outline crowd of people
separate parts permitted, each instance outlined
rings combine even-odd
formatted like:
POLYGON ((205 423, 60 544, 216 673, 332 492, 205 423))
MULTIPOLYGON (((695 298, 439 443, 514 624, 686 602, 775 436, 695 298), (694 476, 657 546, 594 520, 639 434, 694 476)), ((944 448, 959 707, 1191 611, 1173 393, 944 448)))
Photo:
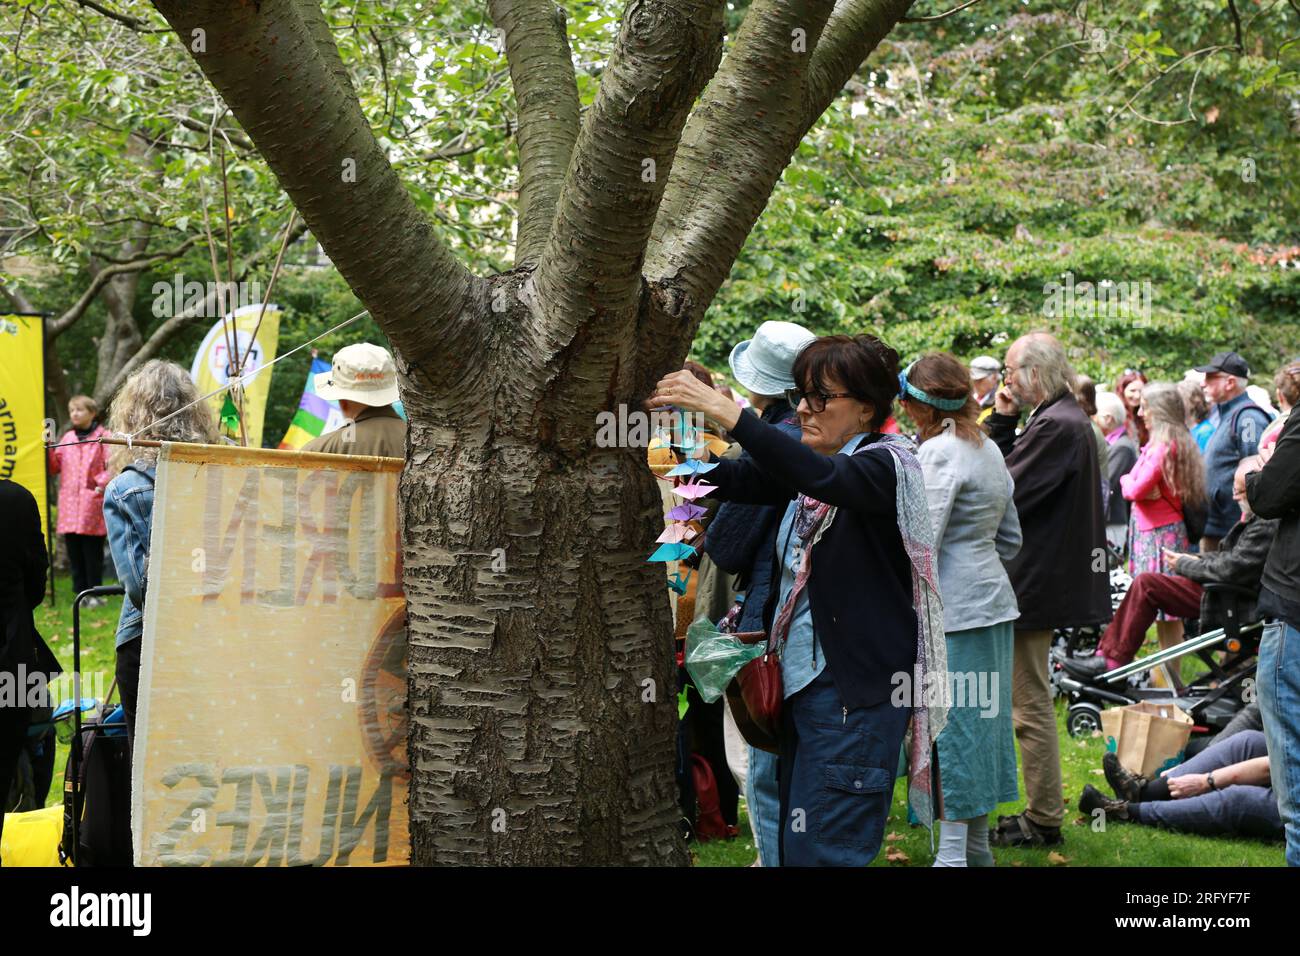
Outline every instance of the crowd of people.
MULTIPOLYGON (((1074 371, 1060 342, 1045 332, 1016 339, 1002 360, 981 355, 967 365, 947 353, 925 354, 900 371, 899 354, 873 335, 816 337, 793 323, 767 322, 731 353, 731 375, 749 394, 752 412, 693 370, 666 375, 647 404, 704 414, 732 444, 707 474, 722 505, 702 525, 699 587, 691 611, 723 632, 761 632, 780 660, 782 704, 779 743, 745 739, 746 716, 693 700, 685 728, 695 742, 723 738, 726 747, 707 746, 716 774, 730 773, 744 793, 761 865, 866 865, 879 851, 901 752, 906 749, 913 815, 939 821, 936 866, 993 865, 992 847, 1059 846, 1066 806, 1049 669, 1054 634, 1062 628, 1106 627, 1097 655, 1071 662, 1087 678, 1133 659, 1153 622, 1164 647, 1182 641, 1182 619, 1199 616, 1205 582, 1235 582, 1259 587, 1259 613, 1268 619, 1259 651, 1259 730, 1227 735, 1157 781, 1129 780, 1108 761, 1106 779, 1123 784, 1114 800, 1089 787, 1079 806, 1114 813, 1118 819, 1210 832, 1285 835, 1287 863, 1300 866, 1300 659, 1300 438, 1289 412, 1300 394, 1300 360, 1286 364, 1274 378, 1278 408, 1248 388, 1249 367, 1237 352, 1221 351, 1178 383, 1152 381, 1130 368, 1106 391, 1074 371), (948 680, 978 674, 994 692, 976 699, 895 693, 900 674, 919 683, 927 671, 948 680), (1116 614, 1111 608, 1110 569, 1115 558, 1126 561, 1134 582, 1116 614), (896 400, 914 431, 914 440, 884 432, 896 400), (1017 771, 1024 776, 1023 812, 987 821, 998 804, 1018 800, 1017 771)), ((722 814, 735 823, 734 797, 722 814)))
MULTIPOLYGON (((1300 396, 1300 361, 1286 364, 1274 378, 1276 406, 1248 389, 1249 367, 1235 351, 1220 352, 1180 383, 1151 381, 1130 368, 1106 391, 1074 372, 1059 341, 1040 331, 1015 340, 1002 358, 928 353, 902 368, 898 353, 873 335, 818 337, 792 322, 766 322, 733 350, 729 366, 747 401, 713 385, 709 371, 696 365, 662 378, 647 404, 700 413, 717 426, 693 452, 711 460, 715 502, 701 526, 699 575, 678 605, 679 625, 701 618, 733 634, 761 633, 779 659, 782 706, 777 740, 747 741, 749 721, 724 700, 710 704, 688 686, 687 743, 714 765, 726 824, 736 825, 739 794, 744 793, 761 865, 866 865, 881 847, 895 779, 905 765, 914 816, 938 827, 937 866, 993 866, 993 848, 1060 845, 1066 806, 1048 662, 1057 629, 1106 625, 1096 656, 1064 662, 1085 680, 1133 659, 1153 622, 1165 647, 1182 640, 1181 620, 1201 615, 1208 582, 1256 585, 1264 617, 1254 718, 1157 780, 1140 779, 1109 756, 1103 768, 1116 796, 1086 788, 1079 805, 1126 821, 1214 832, 1285 834, 1287 863, 1300 866, 1300 441, 1290 411, 1300 396), (1134 583, 1112 615, 1107 554, 1126 561, 1134 583), (1017 800, 1024 779, 1025 810, 989 821, 999 804, 1017 800), (948 690, 957 675, 988 692, 954 697, 948 690)), ((217 423, 184 368, 154 359, 134 374, 115 398, 106 428, 92 399, 77 395, 68 407, 73 426, 50 452, 49 470, 60 475, 59 523, 77 591, 100 585, 105 540, 125 595, 115 635, 117 684, 133 743, 157 449, 136 444, 109 453, 98 439, 112 432, 185 442, 217 442, 217 423)), ((363 344, 342 349, 316 383, 317 395, 339 401, 349 423, 304 450, 403 457, 406 424, 391 407, 398 397, 394 361, 384 348, 363 344)), ((0 509, 22 545, 0 555, 3 668, 59 669, 33 623, 49 563, 34 499, 13 482, 0 482, 0 509)), ((20 707, 0 710, 0 793, 6 792, 27 721, 20 707)), ((678 461, 669 441, 648 451, 660 471, 678 461)))

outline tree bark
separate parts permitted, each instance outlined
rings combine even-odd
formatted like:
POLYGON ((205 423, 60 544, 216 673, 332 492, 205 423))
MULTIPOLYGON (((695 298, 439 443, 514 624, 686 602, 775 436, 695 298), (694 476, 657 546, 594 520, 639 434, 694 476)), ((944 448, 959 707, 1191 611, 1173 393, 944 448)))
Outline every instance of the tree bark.
MULTIPOLYGON (((437 398, 426 388, 406 388, 402 394, 410 420, 407 467, 402 478, 404 581, 408 606, 411 727, 413 863, 521 865, 684 864, 687 850, 679 835, 674 770, 676 691, 669 607, 662 565, 646 563, 649 543, 662 527, 662 501, 641 449, 598 449, 591 440, 595 420, 582 409, 549 407, 545 390, 514 385, 520 351, 537 348, 521 334, 531 319, 512 295, 512 312, 495 316, 484 301, 480 318, 495 321, 486 356, 494 375, 491 391, 437 398), (587 432, 587 442, 564 448, 538 439, 537 420, 548 417, 566 420, 553 433, 587 432)), ((510 274, 493 281, 518 284, 522 277, 510 274)))
POLYGON ((383 327, 398 351, 399 384, 409 418, 407 461, 401 480, 403 579, 408 608, 412 851, 415 864, 681 864, 688 858, 678 828, 675 780, 676 681, 664 569, 644 560, 662 523, 661 498, 641 448, 599 448, 597 416, 644 398, 655 375, 681 356, 782 171, 838 70, 845 79, 906 7, 906 0, 755 0, 727 65, 695 104, 720 64, 722 0, 628 0, 615 48, 556 188, 566 133, 547 111, 571 112, 559 37, 547 35, 542 2, 493 3, 520 93, 523 216, 517 268, 492 278, 473 278, 433 234, 374 142, 310 0, 268 0, 236 7, 213 0, 153 0, 182 38, 205 28, 208 50, 195 56, 350 285, 383 327), (355 158, 356 184, 339 185, 337 165, 355 158), (547 68, 527 73, 530 56, 547 68))
POLYGON ((563 9, 552 0, 491 0, 489 7, 494 22, 502 32, 518 110, 517 133, 520 187, 515 260, 517 266, 535 264, 549 235, 557 201, 579 131, 579 99, 563 9))

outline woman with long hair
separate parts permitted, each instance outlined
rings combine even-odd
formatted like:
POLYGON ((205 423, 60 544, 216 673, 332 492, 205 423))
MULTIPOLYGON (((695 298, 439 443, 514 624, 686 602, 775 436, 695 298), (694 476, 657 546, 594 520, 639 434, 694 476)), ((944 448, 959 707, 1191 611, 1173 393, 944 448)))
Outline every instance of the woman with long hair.
MULTIPOLYGON (((1175 384, 1159 382, 1144 387, 1138 412, 1149 432, 1150 438, 1129 474, 1121 478, 1122 494, 1132 503, 1129 572, 1134 579, 1142 572, 1175 573, 1166 562, 1165 552, 1186 553, 1189 544, 1184 512, 1187 507, 1202 507, 1207 501, 1204 465, 1199 449, 1186 424, 1184 402, 1175 384)), ((1183 622, 1160 612, 1157 618, 1157 630, 1162 648, 1182 641, 1183 622)))
POLYGON ((1135 369, 1126 369, 1124 373, 1115 381, 1113 391, 1122 398, 1126 411, 1126 429, 1137 445, 1139 449, 1146 445, 1149 439, 1148 428, 1138 413, 1142 393, 1148 382, 1144 374, 1135 369))
MULTIPOLYGON (((131 746, 134 740, 144 602, 143 586, 148 562, 156 464, 159 448, 121 445, 110 458, 110 466, 119 471, 104 491, 104 511, 110 549, 119 580, 126 591, 116 632, 116 676, 131 746)), ((153 359, 132 375, 112 401, 109 425, 114 434, 149 440, 215 444, 218 429, 208 402, 200 400, 196 386, 186 370, 175 363, 153 359)))
POLYGON ((872 335, 820 337, 804 347, 794 361, 790 401, 800 418, 800 440, 746 413, 685 370, 662 378, 647 404, 704 413, 732 434, 753 460, 721 460, 706 476, 719 500, 784 505, 772 560, 773 584, 761 618, 778 658, 784 699, 780 714, 780 865, 866 866, 882 845, 901 745, 910 717, 913 728, 910 769, 912 803, 925 825, 932 823, 930 752, 948 709, 925 691, 947 673, 942 614, 933 567, 933 545, 922 470, 909 439, 881 433, 898 390, 898 353, 872 335))
POLYGON ((1018 799, 1016 752, 1012 717, 1013 621, 1020 616, 1015 594, 1002 562, 1016 556, 1021 544, 1020 524, 1012 496, 1015 487, 1000 450, 977 424, 980 411, 966 366, 947 353, 932 353, 918 360, 900 376, 902 407, 918 427, 919 449, 937 555, 948 663, 947 687, 954 692, 960 681, 963 693, 953 694, 945 727, 937 740, 943 800, 937 866, 992 866, 987 815, 1001 803, 1018 799))

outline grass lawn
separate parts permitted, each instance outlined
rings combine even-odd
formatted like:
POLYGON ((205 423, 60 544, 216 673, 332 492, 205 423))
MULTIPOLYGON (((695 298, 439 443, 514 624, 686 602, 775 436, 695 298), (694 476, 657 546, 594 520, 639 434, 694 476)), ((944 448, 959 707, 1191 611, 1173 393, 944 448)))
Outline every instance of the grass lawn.
MULTIPOLYGON (((1089 821, 1077 812, 1077 801, 1084 784, 1091 783, 1108 793, 1099 763, 1105 747, 1100 737, 1075 741, 1064 730, 1065 705, 1058 700, 1058 725, 1062 749, 1062 771, 1070 809, 1065 826, 1066 840, 1063 848, 1036 850, 994 849, 998 865, 1049 866, 1283 866, 1283 844, 1243 839, 1197 837, 1128 824, 1111 824, 1106 832, 1093 832, 1089 821)), ((107 691, 114 671, 114 634, 122 599, 110 598, 105 606, 82 611, 82 665, 85 694, 107 691)), ((873 866, 928 866, 933 859, 927 830, 907 825, 905 779, 896 782, 885 847, 873 866), (886 860, 886 853, 897 858, 895 863, 886 860)), ((43 604, 36 612, 37 626, 64 667, 72 669, 72 622, 70 577, 61 574, 57 580, 58 606, 43 604)), ((749 866, 757 855, 742 804, 740 836, 733 840, 691 845, 692 856, 699 866, 749 866)), ((55 775, 46 806, 60 803, 68 746, 60 742, 56 758, 55 775)), ((1024 803, 1002 804, 998 813, 1019 812, 1024 803)))

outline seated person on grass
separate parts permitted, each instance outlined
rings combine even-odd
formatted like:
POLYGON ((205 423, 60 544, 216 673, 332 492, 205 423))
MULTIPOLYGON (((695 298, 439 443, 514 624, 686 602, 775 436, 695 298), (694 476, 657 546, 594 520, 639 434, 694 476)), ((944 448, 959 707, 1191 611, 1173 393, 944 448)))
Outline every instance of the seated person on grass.
POLYGON ((1089 680, 1132 661, 1159 610, 1178 618, 1194 618, 1202 615, 1205 603, 1204 584, 1225 583, 1255 588, 1259 585, 1265 562, 1280 520, 1259 518, 1251 512, 1245 497, 1244 472, 1259 465, 1251 458, 1243 461, 1235 476, 1233 497, 1242 507, 1243 519, 1227 533, 1217 552, 1195 554, 1165 553, 1166 563, 1176 574, 1145 572, 1136 576, 1107 629, 1094 656, 1064 659, 1063 664, 1067 672, 1077 678, 1089 680))
POLYGON ((1151 781, 1122 767, 1114 751, 1103 755, 1103 771, 1117 799, 1108 798, 1090 784, 1085 786, 1079 802, 1079 810, 1090 817, 1100 808, 1109 821, 1131 822, 1205 835, 1223 835, 1283 839, 1284 830, 1270 778, 1269 760, 1263 732, 1246 730, 1213 744, 1189 760, 1151 781))

